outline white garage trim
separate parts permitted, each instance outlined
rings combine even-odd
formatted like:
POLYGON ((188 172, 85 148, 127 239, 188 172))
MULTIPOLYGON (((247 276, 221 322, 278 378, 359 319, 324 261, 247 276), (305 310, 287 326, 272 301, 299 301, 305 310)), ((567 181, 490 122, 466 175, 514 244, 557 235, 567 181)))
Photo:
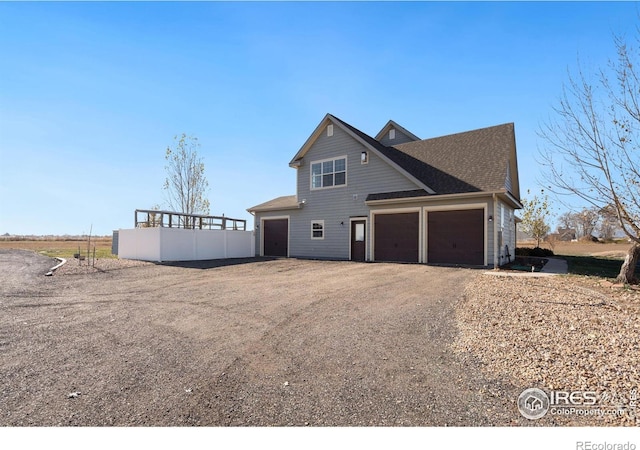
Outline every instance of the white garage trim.
POLYGON ((287 227, 287 257, 289 257, 290 253, 291 222, 289 215, 282 215, 280 216, 276 216, 260 217, 260 256, 264 256, 264 222, 270 220, 287 219, 288 222, 287 227))
POLYGON ((423 255, 424 253, 424 262, 428 264, 428 213, 431 211, 449 211, 462 210, 483 209, 484 213, 484 228, 483 232, 484 240, 484 265, 487 266, 488 256, 488 241, 487 237, 488 225, 488 203, 484 202, 485 203, 470 203, 449 205, 433 206, 426 206, 422 208, 423 212, 423 221, 424 226, 422 233, 424 233, 424 238, 422 241, 424 244, 423 255))
POLYGON ((423 222, 423 217, 422 208, 418 207, 410 207, 408 208, 380 209, 372 210, 370 213, 371 218, 370 222, 371 234, 369 244, 370 244, 369 253, 371 260, 375 260, 375 216, 377 214, 390 214, 413 213, 417 212, 419 216, 419 221, 418 225, 419 229, 418 238, 418 262, 420 263, 424 262, 423 245, 423 234, 422 230, 424 225, 423 222))

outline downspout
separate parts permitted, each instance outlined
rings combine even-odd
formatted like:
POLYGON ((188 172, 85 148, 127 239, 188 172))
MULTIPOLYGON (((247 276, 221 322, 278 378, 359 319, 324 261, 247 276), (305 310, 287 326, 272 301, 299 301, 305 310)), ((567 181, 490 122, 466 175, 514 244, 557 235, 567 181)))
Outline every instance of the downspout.
POLYGON ((496 224, 497 220, 497 195, 492 193, 493 205, 493 221, 491 222, 493 227, 493 261, 494 269, 498 269, 498 251, 497 244, 498 246, 497 237, 497 228, 496 224))

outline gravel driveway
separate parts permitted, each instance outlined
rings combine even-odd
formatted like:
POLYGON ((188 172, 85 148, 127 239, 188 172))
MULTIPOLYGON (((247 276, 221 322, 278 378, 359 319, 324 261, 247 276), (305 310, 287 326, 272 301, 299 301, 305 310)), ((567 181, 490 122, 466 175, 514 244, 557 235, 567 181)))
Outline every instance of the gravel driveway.
POLYGON ((412 265, 254 259, 173 266, 147 264, 131 268, 113 261, 91 274, 56 273, 52 278, 42 276, 56 262, 31 252, 6 250, 0 251, 0 364, 3 382, 0 387, 0 425, 168 426, 281 425, 307 426, 392 425, 509 425, 520 421, 514 401, 519 392, 484 376, 470 357, 461 358, 449 347, 455 338, 454 308, 462 299, 464 287, 477 271, 412 265))

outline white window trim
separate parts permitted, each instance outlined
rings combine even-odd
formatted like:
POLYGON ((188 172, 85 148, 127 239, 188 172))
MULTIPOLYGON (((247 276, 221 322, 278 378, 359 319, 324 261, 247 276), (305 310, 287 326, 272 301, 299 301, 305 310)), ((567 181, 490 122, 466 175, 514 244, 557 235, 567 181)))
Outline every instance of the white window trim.
POLYGON ((325 221, 323 220, 312 220, 311 223, 311 239, 314 240, 324 240, 325 236, 325 221), (314 237, 314 231, 318 231, 313 229, 315 224, 320 224, 322 227, 322 237, 314 237))
MULTIPOLYGON (((310 177, 309 181, 310 183, 310 190, 314 191, 327 189, 340 188, 344 187, 348 185, 348 159, 346 155, 338 156, 321 160, 311 161, 309 165, 310 177), (328 161, 333 161, 343 159, 345 160, 345 183, 343 184, 324 187, 313 187, 313 165, 319 163, 321 164, 328 161)), ((334 182, 335 180, 335 170, 334 171, 334 182)), ((335 164, 333 168, 335 169, 335 164)))

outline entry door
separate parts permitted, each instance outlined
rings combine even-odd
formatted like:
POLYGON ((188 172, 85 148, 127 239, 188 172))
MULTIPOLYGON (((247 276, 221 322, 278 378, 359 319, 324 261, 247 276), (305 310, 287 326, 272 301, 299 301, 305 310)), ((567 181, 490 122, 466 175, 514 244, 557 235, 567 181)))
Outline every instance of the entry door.
POLYGON ((263 241, 264 247, 263 256, 288 256, 288 219, 265 219, 263 222, 263 241))
POLYGON ((366 231, 366 222, 363 220, 356 221, 351 221, 351 261, 365 261, 365 253, 366 231))

